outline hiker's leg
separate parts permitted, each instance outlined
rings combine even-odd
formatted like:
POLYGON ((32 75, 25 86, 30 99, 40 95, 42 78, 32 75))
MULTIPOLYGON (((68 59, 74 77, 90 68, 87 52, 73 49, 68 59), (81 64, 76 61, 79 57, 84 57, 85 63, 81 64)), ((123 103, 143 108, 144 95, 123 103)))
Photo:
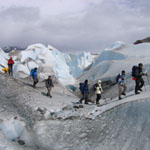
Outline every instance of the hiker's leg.
POLYGON ((34 87, 36 87, 36 85, 38 82, 38 81, 37 77, 34 77, 34 87))
POLYGON ((97 104, 99 104, 99 100, 101 99, 101 94, 97 94, 96 103, 97 104))
POLYGON ((50 96, 49 87, 47 87, 47 96, 50 96))
POLYGON ((13 76, 13 72, 12 67, 11 65, 10 70, 11 76, 13 76))
POLYGON ((10 66, 8 64, 8 72, 10 77, 10 72, 11 74, 10 70, 11 72, 10 67, 10 66))
POLYGON ((119 83, 118 85, 118 96, 120 99, 122 92, 122 87, 119 83))
POLYGON ((88 93, 86 93, 84 94, 85 104, 88 104, 88 93))
POLYGON ((140 80, 139 90, 140 89, 143 87, 144 83, 144 81, 142 77, 140 80))
POLYGON ((123 93, 126 94, 127 86, 125 85, 123 85, 123 93))
POLYGON ((140 83, 138 77, 135 81, 136 84, 135 89, 135 93, 137 93, 139 89, 139 85, 140 83))
POLYGON ((84 93, 81 93, 82 95, 81 99, 79 101, 81 104, 84 99, 84 93))
POLYGON ((50 97, 52 97, 51 93, 52 87, 49 87, 49 91, 50 97))
POLYGON ((13 77, 13 65, 11 68, 11 74, 13 77))
POLYGON ((35 77, 33 77, 33 87, 35 87, 36 83, 35 77))

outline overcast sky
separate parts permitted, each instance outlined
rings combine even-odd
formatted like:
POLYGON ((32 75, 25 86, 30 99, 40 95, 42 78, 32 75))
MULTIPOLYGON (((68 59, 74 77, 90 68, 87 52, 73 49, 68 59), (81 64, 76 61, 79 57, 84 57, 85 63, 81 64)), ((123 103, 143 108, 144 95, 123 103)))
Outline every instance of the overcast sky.
POLYGON ((76 52, 82 51, 99 52, 105 48, 110 46, 114 41, 122 41, 130 44, 137 40, 150 36, 150 0, 0 0, 0 47, 9 46, 17 46, 26 47, 31 44, 37 43, 41 43, 47 46, 49 44, 53 46, 62 51, 69 52, 75 51, 76 52))

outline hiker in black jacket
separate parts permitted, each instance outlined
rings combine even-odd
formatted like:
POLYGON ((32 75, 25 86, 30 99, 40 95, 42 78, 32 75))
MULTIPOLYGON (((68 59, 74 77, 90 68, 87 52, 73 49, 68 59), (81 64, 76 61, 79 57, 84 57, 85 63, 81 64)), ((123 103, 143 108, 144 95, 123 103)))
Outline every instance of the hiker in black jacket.
POLYGON ((82 105, 82 101, 85 100, 85 104, 88 104, 88 96, 89 92, 88 85, 88 80, 86 79, 81 88, 82 93, 82 97, 79 101, 82 105))
POLYGON ((139 94, 139 91, 142 91, 142 88, 144 84, 144 81, 142 77, 144 75, 148 75, 144 73, 143 72, 143 64, 141 63, 139 63, 138 66, 135 71, 135 78, 134 79, 136 84, 135 89, 135 94, 139 94))
POLYGON ((50 96, 51 99, 52 97, 51 93, 52 87, 54 87, 53 82, 50 75, 49 77, 48 75, 48 79, 46 79, 45 86, 46 84, 47 92, 47 96, 50 96))

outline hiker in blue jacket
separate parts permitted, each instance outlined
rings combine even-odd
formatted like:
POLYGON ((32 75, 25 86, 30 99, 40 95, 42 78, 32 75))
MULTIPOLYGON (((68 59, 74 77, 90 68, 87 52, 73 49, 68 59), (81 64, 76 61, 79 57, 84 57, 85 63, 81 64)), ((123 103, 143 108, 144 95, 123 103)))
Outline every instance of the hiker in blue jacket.
POLYGON ((85 104, 88 104, 88 96, 89 92, 88 85, 88 80, 84 80, 86 81, 82 84, 82 88, 81 92, 82 90, 82 95, 83 95, 79 102, 82 103, 83 100, 85 100, 85 104))
POLYGON ((32 69, 30 75, 32 76, 33 82, 33 88, 36 88, 36 83, 37 85, 38 81, 37 68, 33 68, 35 69, 32 69))
POLYGON ((119 100, 123 99, 121 97, 121 95, 125 95, 126 97, 126 93, 127 87, 125 83, 125 77, 126 73, 123 69, 122 71, 118 76, 118 94, 119 100))

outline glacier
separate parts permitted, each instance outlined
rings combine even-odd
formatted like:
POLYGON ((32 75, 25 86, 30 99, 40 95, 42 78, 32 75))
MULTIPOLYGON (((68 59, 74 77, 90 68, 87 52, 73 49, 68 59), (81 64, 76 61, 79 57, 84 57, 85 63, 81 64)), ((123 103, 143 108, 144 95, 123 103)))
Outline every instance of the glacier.
MULTIPOLYGON (((131 76, 131 70, 132 66, 142 62, 145 70, 150 76, 150 65, 149 61, 150 55, 150 44, 146 43, 139 45, 135 45, 127 44, 123 42, 117 41, 100 53, 98 57, 94 58, 92 54, 85 52, 77 54, 65 54, 49 45, 47 47, 41 44, 34 44, 29 46, 26 50, 22 51, 18 54, 13 56, 13 53, 5 54, 2 49, 0 51, 1 65, 6 67, 10 55, 15 59, 14 72, 14 77, 10 77, 6 74, 0 73, 0 93, 1 97, 0 102, 0 149, 5 150, 13 149, 14 150, 62 150, 100 150, 121 150, 119 149, 128 150, 132 149, 140 150, 149 150, 150 142, 149 134, 150 96, 150 87, 148 78, 144 77, 145 85, 142 92, 138 95, 134 95, 134 90, 135 84, 131 76), (127 74, 126 83, 128 88, 126 97, 119 101, 117 97, 118 92, 116 84, 113 84, 104 89, 100 102, 102 106, 98 107, 93 103, 89 103, 89 105, 84 105, 81 109, 77 103, 81 97, 78 94, 78 83, 87 79, 89 80, 89 86, 91 89, 93 85, 98 79, 102 79, 102 86, 105 81, 110 81, 115 82, 116 75, 123 70, 125 70, 127 74), (46 89, 43 80, 47 78, 48 75, 52 75, 55 79, 55 86, 52 90, 52 98, 46 97, 46 89), (33 67, 38 67, 38 72, 40 80, 38 84, 37 89, 33 89, 31 85, 31 80, 28 79, 30 72, 33 67), (75 92, 68 89, 66 85, 74 85, 77 90, 75 92), (20 141, 24 141, 24 145, 19 144, 20 141)), ((95 95, 90 89, 90 99, 95 100, 95 95)))

